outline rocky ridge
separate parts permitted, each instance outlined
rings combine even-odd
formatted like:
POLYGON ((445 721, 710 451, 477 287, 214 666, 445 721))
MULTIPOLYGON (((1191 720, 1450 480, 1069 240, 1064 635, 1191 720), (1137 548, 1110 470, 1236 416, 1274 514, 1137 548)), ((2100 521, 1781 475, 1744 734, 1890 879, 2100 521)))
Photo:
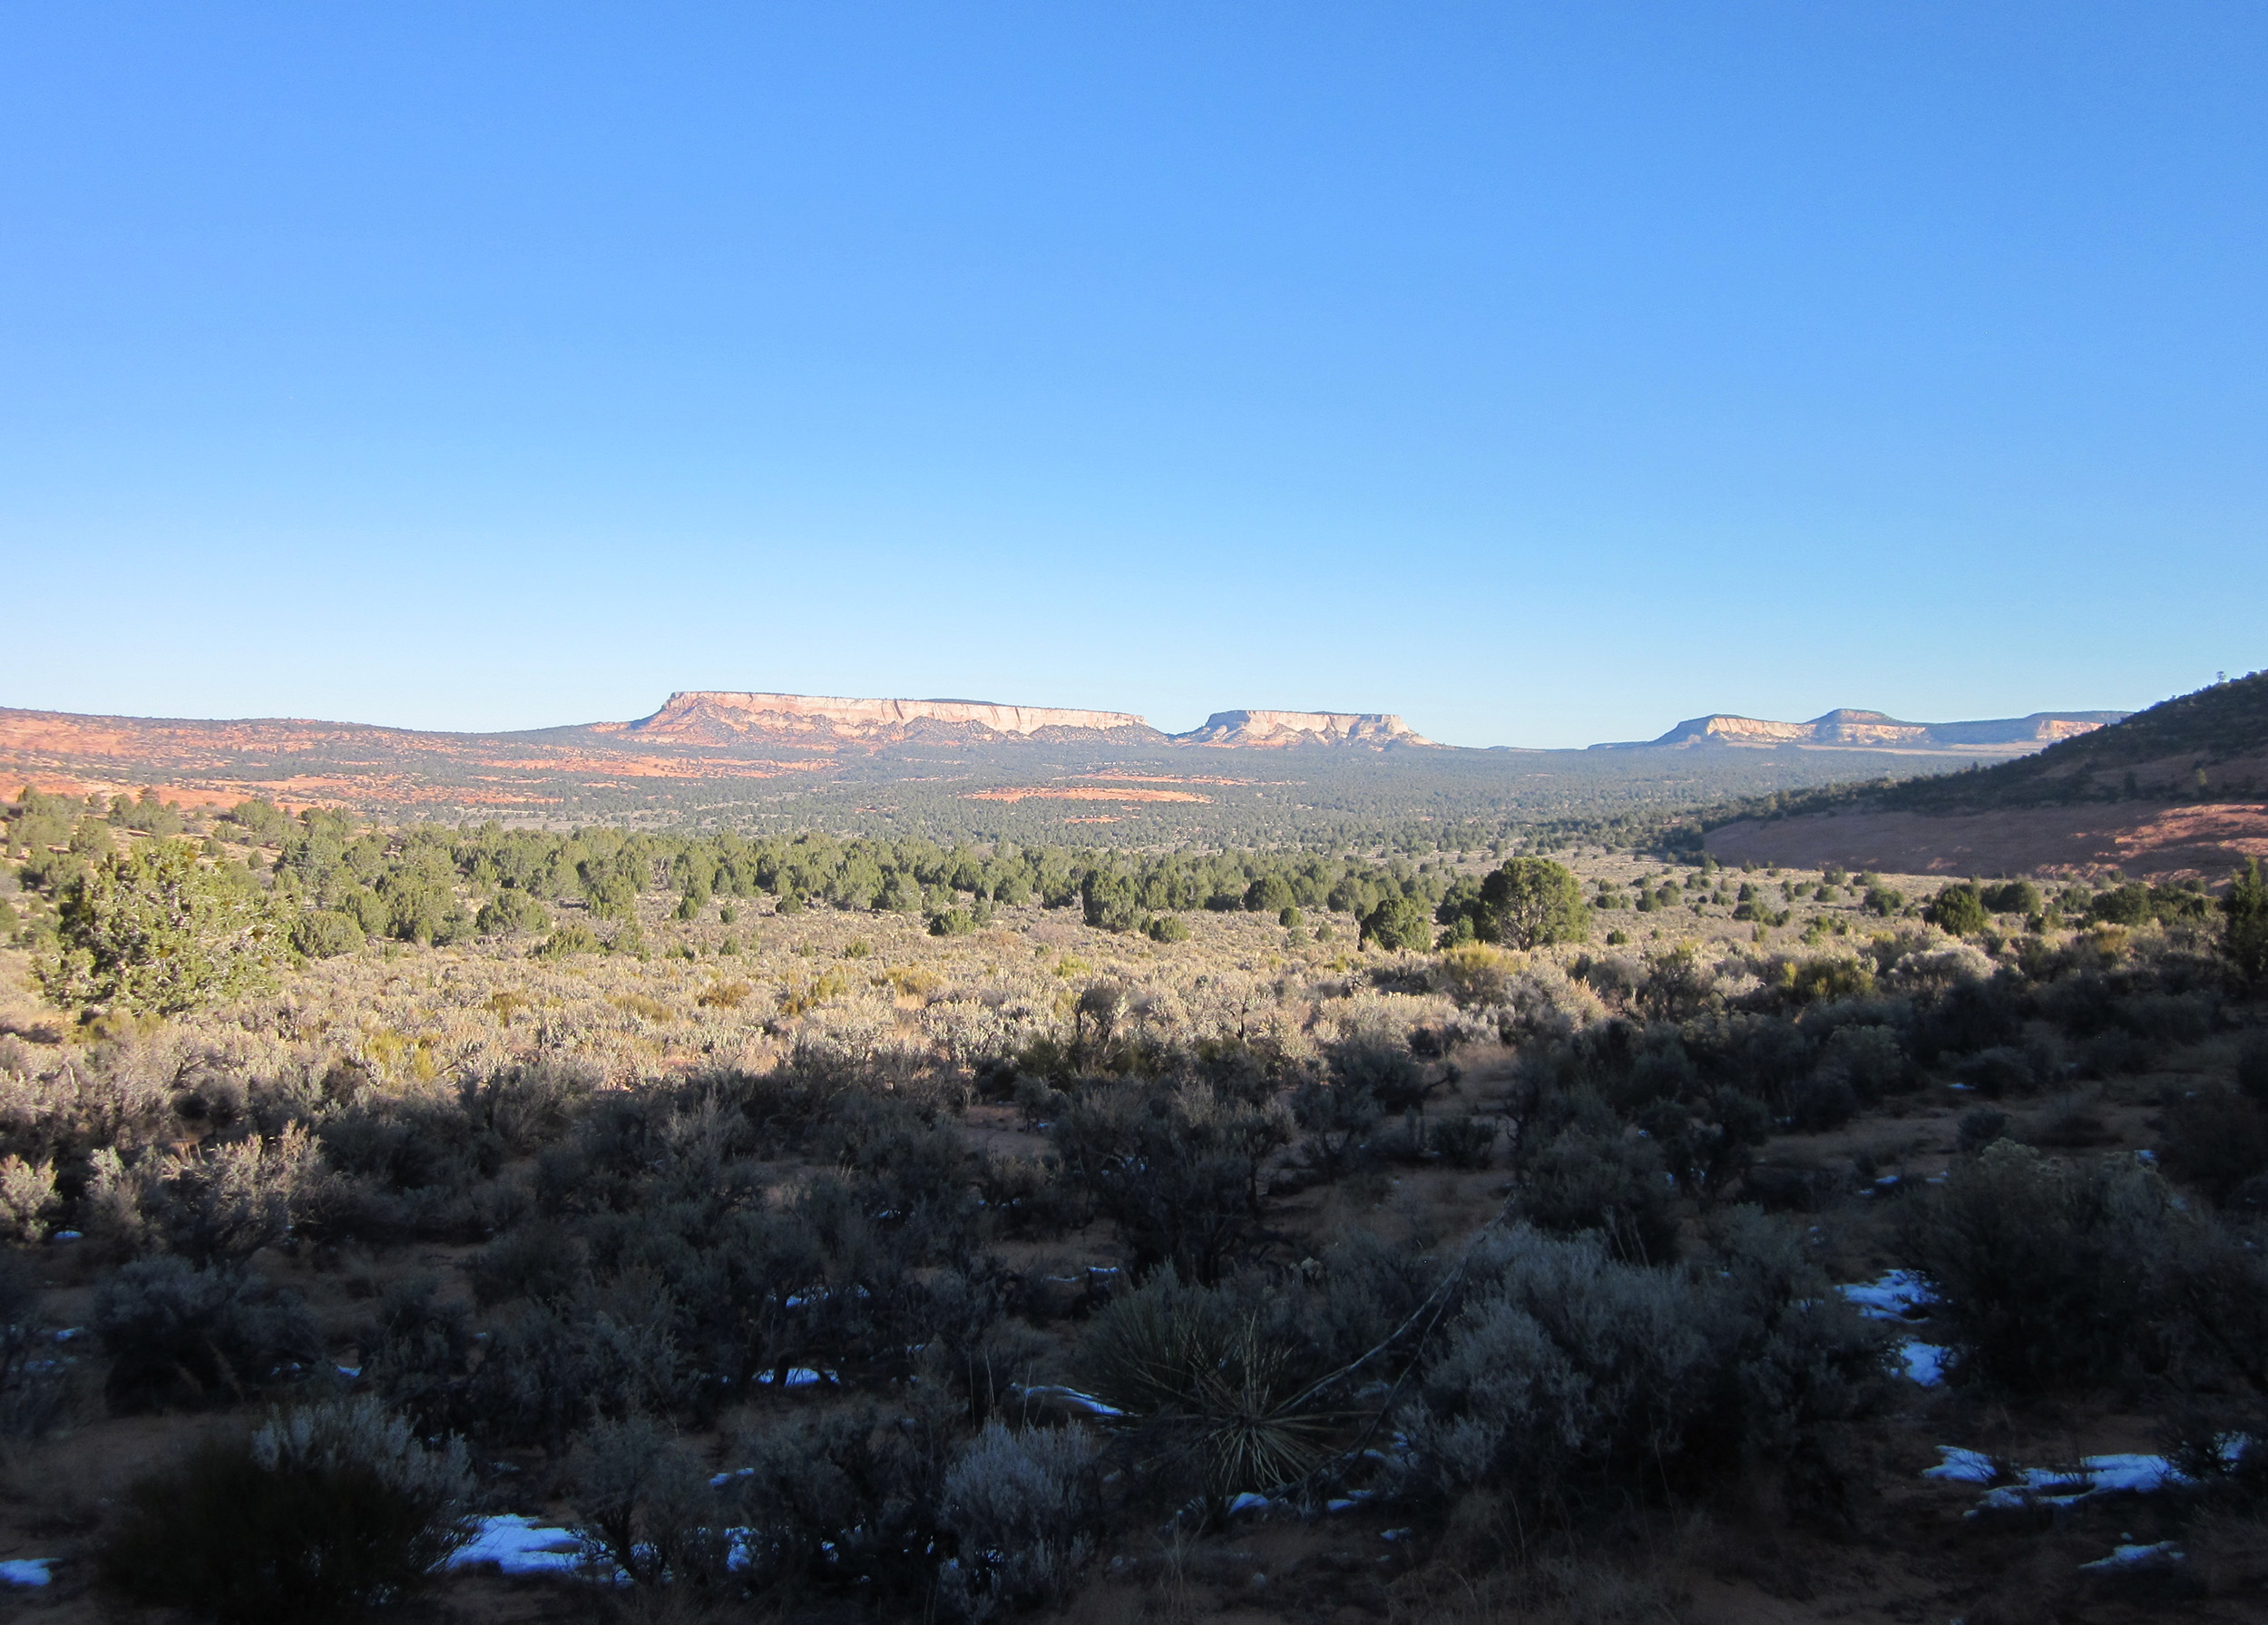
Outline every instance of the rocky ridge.
POLYGON ((594 724, 591 731, 681 745, 730 746, 758 739, 787 744, 893 744, 914 740, 986 742, 996 740, 1053 742, 1092 740, 1236 748, 1283 749, 1305 745, 1373 747, 1433 745, 1393 714, 1247 710, 1216 711, 1197 729, 1167 735, 1133 714, 1098 710, 1007 705, 974 700, 874 699, 696 690, 673 693, 659 711, 632 722, 594 724))
POLYGON ((786 742, 852 741, 886 744, 917 738, 987 739, 1009 738, 1049 741, 1090 738, 1154 741, 1166 738, 1136 715, 1100 710, 1004 705, 971 700, 873 699, 719 691, 674 692, 657 712, 633 722, 593 725, 596 730, 679 743, 725 745, 761 735, 786 742))
POLYGON ((1597 745, 1592 749, 1678 748, 1712 745, 1768 749, 1784 745, 1937 751, 1956 749, 1994 754, 2024 753, 2095 730, 2123 720, 2128 713, 2116 711, 2038 712, 2021 718, 1934 723, 1906 722, 1878 711, 1843 708, 1804 722, 1781 721, 1720 713, 1686 720, 1656 739, 1597 745))
POLYGON ((1337 713, 1249 710, 1216 712, 1198 729, 1168 736, 1176 743, 1227 748, 1286 748, 1305 744, 1342 746, 1433 746, 1435 742, 1409 729, 1399 715, 1378 713, 1337 713))

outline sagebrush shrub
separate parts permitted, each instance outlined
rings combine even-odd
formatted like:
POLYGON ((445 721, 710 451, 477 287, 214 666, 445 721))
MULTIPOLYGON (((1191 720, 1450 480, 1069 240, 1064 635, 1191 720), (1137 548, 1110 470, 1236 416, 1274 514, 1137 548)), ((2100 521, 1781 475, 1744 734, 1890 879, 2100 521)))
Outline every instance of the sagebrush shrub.
POLYGON ((428 1277, 391 1283, 379 1301, 375 1322, 361 1333, 362 1379, 427 1433, 468 1426, 467 1393, 474 1353, 481 1346, 464 1305, 438 1299, 438 1282, 428 1277))
POLYGON ((1878 1104, 1884 1095, 1906 1086, 1911 1081, 1911 1065, 1895 1032, 1885 1025, 1864 1024, 1838 1027, 1827 1040, 1821 1054, 1820 1074, 1841 1078, 1862 1105, 1878 1104))
POLYGON ((163 1160, 153 1170, 144 1195, 144 1210, 173 1250, 200 1263, 244 1259, 282 1237, 291 1229, 296 1205, 307 1200, 323 1178, 318 1145, 304 1127, 293 1124, 270 1141, 256 1137, 163 1160))
POLYGON ((30 1164, 14 1154, 0 1158, 0 1236, 13 1242, 34 1242, 44 1238, 47 1215, 55 1207, 57 1199, 53 1161, 30 1164))
POLYGON ((135 1603, 175 1608, 241 1625, 288 1625, 339 1620, 413 1591, 470 1536, 471 1470, 461 1442, 429 1448, 413 1438, 407 1424, 370 1400, 359 1400, 278 1413, 250 1436, 215 1437, 128 1487, 121 1513, 96 1551, 97 1570, 105 1585, 135 1603))
POLYGON ((916 1389, 904 1409, 886 1416, 869 1407, 834 1411, 807 1420, 781 1422, 739 1440, 737 1469, 726 1486, 735 1524, 742 1531, 740 1551, 745 1580, 761 1591, 790 1596, 800 1591, 852 1591, 870 1606, 878 1601, 914 1610, 931 1591, 937 1561, 941 1489, 957 1442, 952 1412, 925 1405, 916 1389))
POLYGON ((939 1600, 949 1612, 967 1620, 983 1619, 998 1609, 1050 1604, 1064 1599, 1095 1548, 1100 1503, 1100 1444, 1084 1427, 1010 1429, 996 1420, 987 1424, 963 1449, 943 1479, 940 1522, 957 1537, 958 1553, 941 1573, 939 1600))
POLYGON ((270 1291, 261 1281, 228 1264, 197 1269, 178 1257, 161 1256, 128 1263, 96 1294, 92 1322, 112 1362, 104 1390, 112 1409, 121 1412, 235 1403, 259 1387, 319 1361, 323 1346, 315 1321, 294 1295, 270 1291))
POLYGON ((1909 1261, 1930 1277, 1940 1297, 1939 1316, 1962 1353, 1959 1370, 2027 1395, 2066 1385, 2107 1381, 2164 1357, 2165 1329, 2155 1313, 2158 1276, 2177 1219, 2162 1181, 2125 1160, 2064 1160, 2002 1138, 1951 1171, 1945 1185, 1907 1210, 1904 1240, 1909 1261))
POLYGON ((1600 1495, 1661 1493, 1683 1455, 1691 1426, 1713 1401, 1721 1367, 1707 1305, 1694 1285, 1679 1273, 1618 1262, 1595 1233, 1563 1240, 1523 1227, 1489 1238, 1468 1261, 1463 1303, 1427 1356, 1416 1395, 1396 1415, 1409 1449, 1399 1466, 1413 1488, 1443 1495, 1479 1486, 1497 1487, 1526 1504, 1566 1508, 1600 1495))
POLYGON ((1409 1447, 1392 1469, 1405 1490, 1445 1497, 1471 1488, 1489 1488, 1526 1507, 1563 1515, 1665 1495, 1763 1462, 1817 1467, 1822 1427, 1863 1412, 1882 1392, 1883 1338, 1835 1299, 1790 1230, 1759 1216, 1738 1216, 1720 1225, 1708 1255, 1687 1272, 1618 1261, 1595 1233, 1560 1240, 1523 1226, 1487 1237, 1468 1258, 1460 1306, 1422 1359, 1416 1393, 1395 1414, 1409 1447))
POLYGON ((648 1282, 622 1282, 607 1288, 586 1286, 567 1298, 533 1304, 495 1327, 488 1352, 467 1384, 466 1412, 485 1436, 505 1443, 559 1445, 578 1428, 593 1420, 674 1412, 690 1397, 689 1378, 675 1339, 669 1296, 648 1282))
POLYGON ((603 1574, 620 1571, 639 1586, 657 1587, 668 1581, 692 1587, 719 1587, 729 1581, 732 1539, 723 1503, 709 1483, 710 1473, 648 1417, 597 1422, 577 1437, 567 1456, 567 1473, 587 1552, 603 1574))
POLYGON ((2268 1033, 2255 1031, 2246 1035, 2240 1044, 2235 1062, 2234 1081, 2239 1092, 2258 1103, 2268 1106, 2268 1033))
POLYGON ((2167 1101, 2162 1114, 2164 1125, 2160 1154, 2165 1170, 2172 1177, 2204 1192, 2217 1206, 2228 1206, 2238 1189, 2268 1170, 2268 1109, 2242 1094, 2222 1088, 2209 1088, 2179 1093, 2167 1101))
POLYGON ((1671 1181, 1659 1149, 1650 1141, 1570 1130, 1557 1136, 1525 1160, 1514 1200, 1521 1216, 1540 1229, 1566 1237, 1589 1230, 1600 1233, 1616 1258, 1639 1262, 1667 1263, 1677 1258, 1678 1237, 1671 1181))
POLYGON ((51 1330, 41 1312, 42 1293, 36 1268, 20 1253, 0 1250, 0 1433, 14 1437, 37 1436, 64 1418, 70 1410, 75 1382, 67 1364, 54 1357, 54 1345, 51 1330))

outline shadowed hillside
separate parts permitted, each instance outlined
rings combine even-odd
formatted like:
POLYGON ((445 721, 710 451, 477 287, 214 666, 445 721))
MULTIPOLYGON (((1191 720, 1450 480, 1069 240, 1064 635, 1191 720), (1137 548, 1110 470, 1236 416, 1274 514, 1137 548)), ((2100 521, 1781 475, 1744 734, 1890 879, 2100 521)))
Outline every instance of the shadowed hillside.
POLYGON ((2221 880, 2250 857, 2268 857, 2268 809, 2260 803, 2268 785, 2268 673, 2255 673, 2175 699, 2023 759, 1941 777, 1817 790, 1713 822, 1706 847, 1724 862, 1823 864, 1964 875, 2126 872, 2129 875, 2221 880))
POLYGON ((1904 783, 1883 796, 1882 806, 1906 810, 1943 812, 2139 798, 2180 801, 2249 799, 2268 790, 2268 672, 2263 671, 2171 699, 2108 727, 2057 743, 2036 754, 1972 773, 1904 783))

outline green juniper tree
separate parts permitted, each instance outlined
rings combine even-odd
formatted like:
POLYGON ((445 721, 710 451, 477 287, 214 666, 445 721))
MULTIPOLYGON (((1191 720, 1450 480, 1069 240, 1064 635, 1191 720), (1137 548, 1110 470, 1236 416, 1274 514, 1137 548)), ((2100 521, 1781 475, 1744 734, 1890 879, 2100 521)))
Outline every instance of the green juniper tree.
POLYGON ((1475 914, 1475 934, 1483 940, 1524 948, 1561 942, 1580 942, 1589 937, 1589 910, 1576 876, 1564 866, 1549 859, 1515 857, 1485 878, 1475 914))
POLYGON ((283 945, 284 927, 272 901, 237 869, 203 866, 194 847, 183 842, 152 841, 105 858, 63 887, 57 918, 58 954, 36 966, 36 974, 48 998, 63 1007, 172 1014, 261 990, 269 984, 283 945))
POLYGON ((2224 918, 2224 950, 2234 973, 2250 987, 2268 986, 2268 879, 2264 879, 2258 857, 2248 859, 2246 867, 2234 876, 2230 890, 2220 905, 2224 918))

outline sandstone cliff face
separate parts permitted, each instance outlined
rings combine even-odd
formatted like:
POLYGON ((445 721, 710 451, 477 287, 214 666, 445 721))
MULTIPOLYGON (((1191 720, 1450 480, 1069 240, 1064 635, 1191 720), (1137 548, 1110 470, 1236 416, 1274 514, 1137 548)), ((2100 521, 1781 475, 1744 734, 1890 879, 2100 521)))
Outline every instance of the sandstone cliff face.
POLYGON ((1261 710, 1234 710, 1213 713, 1200 729, 1170 737, 1175 742, 1221 747, 1285 748, 1305 744, 1382 747, 1389 745, 1430 746, 1434 743, 1409 729, 1398 715, 1261 710))
POLYGON ((1686 720, 1655 740, 1592 747, 1617 749, 1652 747, 1688 747, 1706 744, 1769 747, 1785 744, 1919 750, 1979 750, 2001 753, 2024 750, 2093 730, 2121 720, 2123 712, 2035 713, 2024 718, 1927 724, 1902 721, 1876 711, 1841 708, 1805 722, 1788 722, 1719 714, 1686 720))
POLYGON ((595 725, 599 731, 681 744, 729 745, 755 739, 822 746, 834 743, 889 744, 913 739, 1017 739, 1048 741, 1087 739, 1274 749, 1306 744, 1371 747, 1432 745, 1391 714, 1238 710, 1216 712, 1198 730, 1168 736, 1129 713, 943 700, 898 700, 683 690, 671 695, 661 710, 635 722, 595 725))
POLYGON ((690 743, 729 744, 754 735, 816 744, 843 739, 885 744, 916 737, 1056 739, 1091 737, 1158 739, 1164 738, 1136 715, 1107 711, 1000 705, 979 701, 868 699, 715 691, 675 692, 657 713, 628 724, 601 725, 634 736, 690 743))

